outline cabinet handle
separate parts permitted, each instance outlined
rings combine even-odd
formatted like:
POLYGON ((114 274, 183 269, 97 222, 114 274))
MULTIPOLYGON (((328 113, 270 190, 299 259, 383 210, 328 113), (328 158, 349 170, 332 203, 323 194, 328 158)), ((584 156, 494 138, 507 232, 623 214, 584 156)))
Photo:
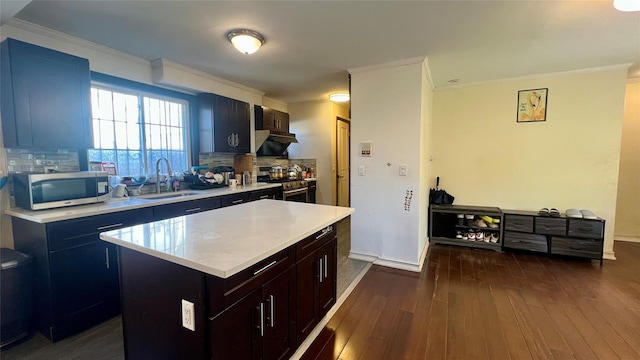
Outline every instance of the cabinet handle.
POLYGON ((264 196, 260 196, 259 199, 266 199, 270 197, 269 195, 262 195, 264 196))
POLYGON ((109 269, 110 268, 109 261, 109 248, 105 248, 105 259, 106 257, 105 261, 106 269, 109 269))
POLYGON ((98 227, 97 230, 103 230, 118 227, 123 225, 123 223, 119 223, 115 224, 109 225, 98 227))
POLYGON ((199 207, 194 208, 185 210, 185 213, 194 212, 194 211, 198 211, 202 208, 199 207))
POLYGON ((324 257, 324 277, 327 278, 328 276, 327 271, 328 273, 327 267, 328 269, 328 255, 325 254, 324 257))
POLYGON ((240 199, 238 200, 232 201, 232 204, 239 204, 243 202, 245 200, 240 199))
POLYGON ((274 311, 275 306, 274 303, 274 296, 272 295, 270 295, 270 300, 269 298, 270 306, 270 325, 273 329, 274 325, 274 320, 275 316, 274 311))
POLYGON ((263 337, 264 335, 264 303, 261 302, 260 305, 260 336, 263 337))
POLYGON ((322 230, 322 234, 316 236, 316 240, 317 240, 323 237, 329 233, 333 230, 333 228, 332 226, 328 226, 328 227, 322 230))
POLYGON ((323 281, 323 261, 321 257, 319 264, 319 273, 320 283, 324 282, 323 281))
POLYGON ((277 261, 275 260, 273 261, 267 265, 260 269, 255 271, 254 274, 254 276, 260 273, 277 263, 277 261))

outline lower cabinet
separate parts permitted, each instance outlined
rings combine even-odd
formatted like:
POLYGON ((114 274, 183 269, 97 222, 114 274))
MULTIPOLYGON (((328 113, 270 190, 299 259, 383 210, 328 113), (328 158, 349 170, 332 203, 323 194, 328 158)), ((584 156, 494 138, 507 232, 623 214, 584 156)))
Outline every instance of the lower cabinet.
POLYGON ((297 246, 297 254, 299 259, 297 263, 297 276, 298 280, 297 295, 297 333, 298 343, 302 342, 309 334, 323 317, 336 302, 337 260, 337 248, 336 231, 332 225, 302 241, 297 246))
POLYGON ((12 218, 15 249, 33 256, 34 282, 34 327, 54 342, 98 324, 120 313, 120 294, 117 250, 116 246, 100 240, 98 233, 152 221, 152 210, 148 208, 43 224, 33 222, 18 218, 12 218))
POLYGON ((282 200, 283 198, 282 187, 277 187, 279 188, 273 188, 262 190, 253 191, 251 194, 251 201, 255 201, 265 199, 269 199, 282 200))
POLYGON ((239 193, 230 195, 225 195, 220 197, 220 206, 223 207, 238 205, 246 202, 250 202, 251 200, 251 193, 249 192, 241 192, 243 193, 239 193))
POLYGON ((288 359, 295 350, 295 299, 296 279, 295 266, 291 265, 286 271, 253 291, 227 309, 211 321, 211 351, 213 359, 288 359))
POLYGON ((209 210, 215 209, 220 207, 220 199, 216 197, 214 198, 208 198, 161 205, 153 207, 153 213, 154 221, 157 221, 169 218, 192 214, 209 210))

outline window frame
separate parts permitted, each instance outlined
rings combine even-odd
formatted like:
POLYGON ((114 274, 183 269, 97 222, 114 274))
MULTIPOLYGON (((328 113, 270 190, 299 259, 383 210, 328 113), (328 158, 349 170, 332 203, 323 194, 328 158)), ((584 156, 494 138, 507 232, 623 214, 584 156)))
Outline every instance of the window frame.
MULTIPOLYGON (((91 88, 96 88, 108 91, 114 91, 137 96, 139 103, 139 115, 143 121, 140 128, 141 145, 145 146, 141 149, 144 155, 144 167, 149 171, 153 170, 153 164, 148 164, 146 153, 150 151, 146 146, 145 132, 146 132, 145 126, 146 122, 144 118, 144 97, 148 97, 160 100, 179 103, 185 107, 184 114, 185 118, 184 127, 184 147, 187 157, 187 166, 190 168, 193 164, 198 162, 198 158, 199 152, 195 151, 193 140, 194 131, 197 132, 197 106, 195 94, 190 94, 167 89, 134 81, 96 72, 91 72, 91 88)), ((93 126, 93 115, 91 121, 93 126)))

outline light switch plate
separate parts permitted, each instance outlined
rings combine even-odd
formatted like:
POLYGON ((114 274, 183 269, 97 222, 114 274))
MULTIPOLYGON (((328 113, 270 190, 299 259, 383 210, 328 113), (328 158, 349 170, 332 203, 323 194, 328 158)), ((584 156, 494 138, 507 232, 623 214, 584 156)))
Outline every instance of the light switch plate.
POLYGON ((400 164, 399 167, 399 175, 402 176, 407 176, 407 165, 405 164, 400 164))
POLYGON ((366 172, 365 166, 364 165, 360 165, 358 168, 358 175, 361 176, 365 176, 366 172))

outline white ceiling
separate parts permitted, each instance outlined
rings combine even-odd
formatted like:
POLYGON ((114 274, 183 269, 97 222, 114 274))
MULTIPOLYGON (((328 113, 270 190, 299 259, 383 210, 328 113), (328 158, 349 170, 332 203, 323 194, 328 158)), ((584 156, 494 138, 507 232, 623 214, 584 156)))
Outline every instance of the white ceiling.
POLYGON ((323 99, 331 92, 348 88, 348 69, 427 55, 435 88, 447 86, 450 79, 460 79, 461 84, 622 64, 632 64, 628 77, 640 77, 640 12, 626 13, 616 11, 609 1, 561 1, 555 0, 517 1, 289 1, 75 1, 32 1, 16 14, 17 18, 113 48, 149 60, 164 58, 266 92, 266 96, 289 103, 300 101, 323 99), (236 51, 224 36, 232 28, 247 28, 263 33, 267 43, 254 55, 244 55, 236 51))

